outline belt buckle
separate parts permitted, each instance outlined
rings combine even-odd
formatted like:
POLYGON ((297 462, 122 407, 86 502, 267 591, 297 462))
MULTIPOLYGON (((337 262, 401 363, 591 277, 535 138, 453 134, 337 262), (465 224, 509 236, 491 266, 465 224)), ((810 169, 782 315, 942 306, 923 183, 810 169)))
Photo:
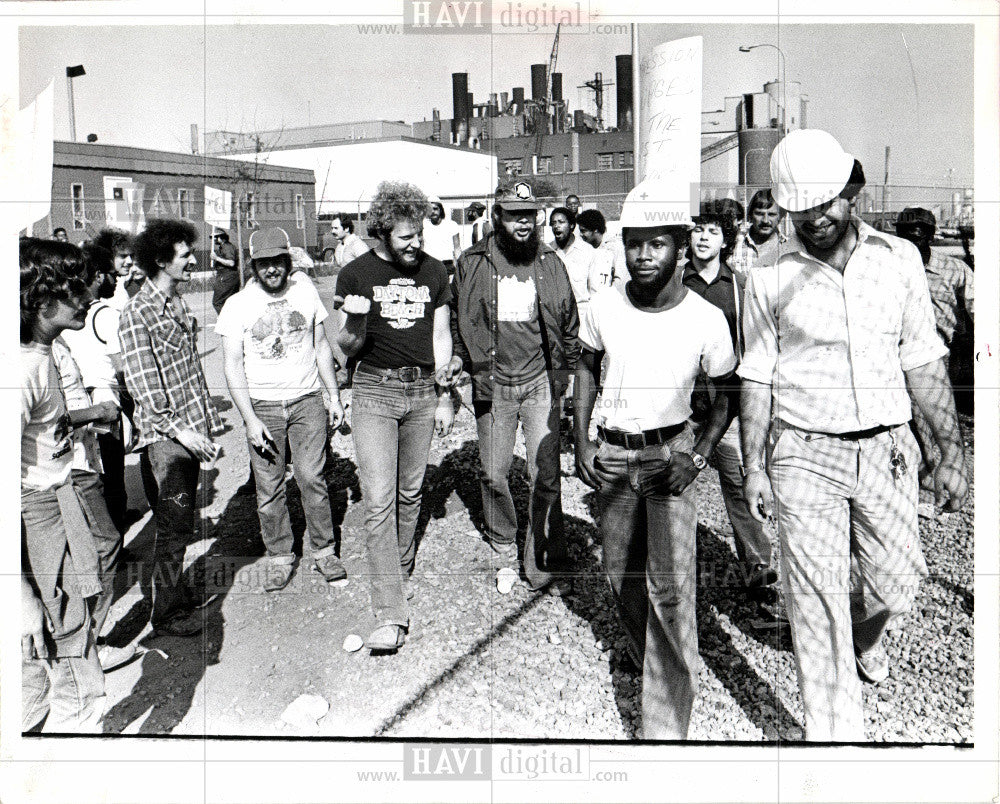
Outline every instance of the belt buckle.
POLYGON ((639 433, 628 433, 625 435, 626 447, 631 450, 638 450, 645 447, 645 435, 640 431, 639 433))
POLYGON ((399 370, 399 379, 403 382, 414 382, 419 379, 419 368, 413 367, 404 367, 399 370))

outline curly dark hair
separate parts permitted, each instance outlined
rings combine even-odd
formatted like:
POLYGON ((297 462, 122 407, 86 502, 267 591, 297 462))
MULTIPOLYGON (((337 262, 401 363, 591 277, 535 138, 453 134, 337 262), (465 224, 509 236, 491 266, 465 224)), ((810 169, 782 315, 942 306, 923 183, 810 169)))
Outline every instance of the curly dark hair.
POLYGON ((866 178, 864 173, 862 163, 855 158, 850 175, 844 188, 838 196, 849 201, 854 199, 866 185, 866 178))
POLYGON ((24 238, 19 243, 20 288, 20 341, 25 344, 31 342, 34 328, 41 310, 53 301, 84 297, 89 293, 88 288, 94 277, 93 269, 88 263, 79 247, 65 242, 35 238, 24 238))
POLYGON ((89 267, 94 274, 115 274, 114 257, 114 253, 106 248, 99 245, 95 242, 83 243, 81 247, 84 257, 89 267))
MULTIPOLYGON (((731 199, 714 199, 702 202, 698 215, 693 219, 696 226, 700 225, 715 224, 719 226, 723 235, 723 246, 720 253, 720 261, 725 264, 729 259, 735 247, 738 231, 737 211, 731 199)), ((741 211, 743 206, 736 204, 741 211)))
POLYGON ((131 253, 133 248, 133 237, 124 231, 108 227, 100 230, 97 235, 93 238, 92 243, 96 246, 100 247, 111 253, 113 256, 124 253, 131 253))
POLYGON ((426 195, 415 185, 406 182, 384 181, 378 185, 367 215, 367 228, 370 235, 384 241, 392 231, 397 223, 402 221, 422 223, 428 212, 430 205, 426 195))
POLYGON ((580 212, 576 219, 579 227, 598 232, 602 234, 607 232, 606 221, 602 213, 595 209, 588 209, 580 212))
POLYGON ((171 262, 176 255, 175 246, 179 243, 185 243, 190 246, 196 243, 198 236, 197 228, 187 221, 176 219, 152 219, 147 224, 145 230, 136 237, 134 243, 134 261, 149 278, 155 277, 161 269, 158 261, 171 262))

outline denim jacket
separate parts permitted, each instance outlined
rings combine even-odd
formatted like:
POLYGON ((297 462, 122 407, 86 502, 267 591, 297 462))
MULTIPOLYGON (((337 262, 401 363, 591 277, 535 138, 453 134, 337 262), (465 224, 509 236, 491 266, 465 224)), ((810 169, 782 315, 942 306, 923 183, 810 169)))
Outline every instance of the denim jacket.
MULTIPOLYGON (((472 376, 474 398, 478 401, 492 400, 495 371, 495 342, 497 335, 497 268, 491 256, 494 252, 492 233, 462 253, 456 266, 453 278, 452 319, 454 353, 462 358, 464 367, 472 376)), ((542 244, 532 266, 538 300, 544 356, 554 396, 561 396, 576 365, 580 352, 578 337, 579 315, 567 272, 560 258, 550 247, 542 244)))

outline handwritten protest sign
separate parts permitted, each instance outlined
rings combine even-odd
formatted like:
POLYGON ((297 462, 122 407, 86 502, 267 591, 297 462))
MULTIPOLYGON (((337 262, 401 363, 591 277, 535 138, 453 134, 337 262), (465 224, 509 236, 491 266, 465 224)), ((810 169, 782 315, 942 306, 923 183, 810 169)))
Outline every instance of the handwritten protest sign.
POLYGON ((642 178, 655 180, 676 190, 677 200, 687 199, 696 203, 700 192, 701 117, 703 38, 696 36, 660 44, 641 58, 639 79, 640 99, 640 161, 642 178))

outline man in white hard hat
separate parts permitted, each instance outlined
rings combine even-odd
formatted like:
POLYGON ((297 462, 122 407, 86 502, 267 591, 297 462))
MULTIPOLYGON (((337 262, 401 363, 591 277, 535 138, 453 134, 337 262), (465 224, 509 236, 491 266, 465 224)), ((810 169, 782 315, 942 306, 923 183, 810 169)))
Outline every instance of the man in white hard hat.
POLYGON ((917 470, 920 452, 907 425, 913 404, 925 413, 944 456, 934 475, 937 505, 956 512, 967 494, 963 451, 943 356, 947 350, 937 334, 922 262, 913 244, 877 231, 852 215, 853 200, 864 185, 862 166, 826 132, 806 129, 789 133, 773 151, 770 167, 776 203, 791 216, 796 235, 773 266, 756 265, 749 274, 743 327, 746 349, 738 374, 743 378, 741 408, 746 500, 762 521, 775 508, 781 542, 783 579, 805 715, 805 738, 812 741, 861 741, 865 739, 860 678, 876 684, 890 674, 884 634, 909 608, 925 568, 917 532, 917 470))
POLYGON ((649 180, 637 186, 626 199, 620 219, 630 280, 623 293, 613 287, 599 290, 584 309, 580 337, 583 350, 576 374, 575 409, 575 451, 578 476, 599 492, 604 565, 635 660, 643 667, 642 728, 645 739, 686 739, 700 670, 696 617, 696 497, 693 483, 736 413, 738 393, 732 385, 736 360, 729 328, 722 311, 686 287, 678 263, 691 221, 687 200, 671 202, 669 190, 649 180), (699 371, 704 371, 719 390, 709 418, 697 441, 689 424, 692 390, 699 371), (597 441, 590 441, 590 425, 599 386, 602 352, 608 355, 608 367, 597 415, 597 441))

